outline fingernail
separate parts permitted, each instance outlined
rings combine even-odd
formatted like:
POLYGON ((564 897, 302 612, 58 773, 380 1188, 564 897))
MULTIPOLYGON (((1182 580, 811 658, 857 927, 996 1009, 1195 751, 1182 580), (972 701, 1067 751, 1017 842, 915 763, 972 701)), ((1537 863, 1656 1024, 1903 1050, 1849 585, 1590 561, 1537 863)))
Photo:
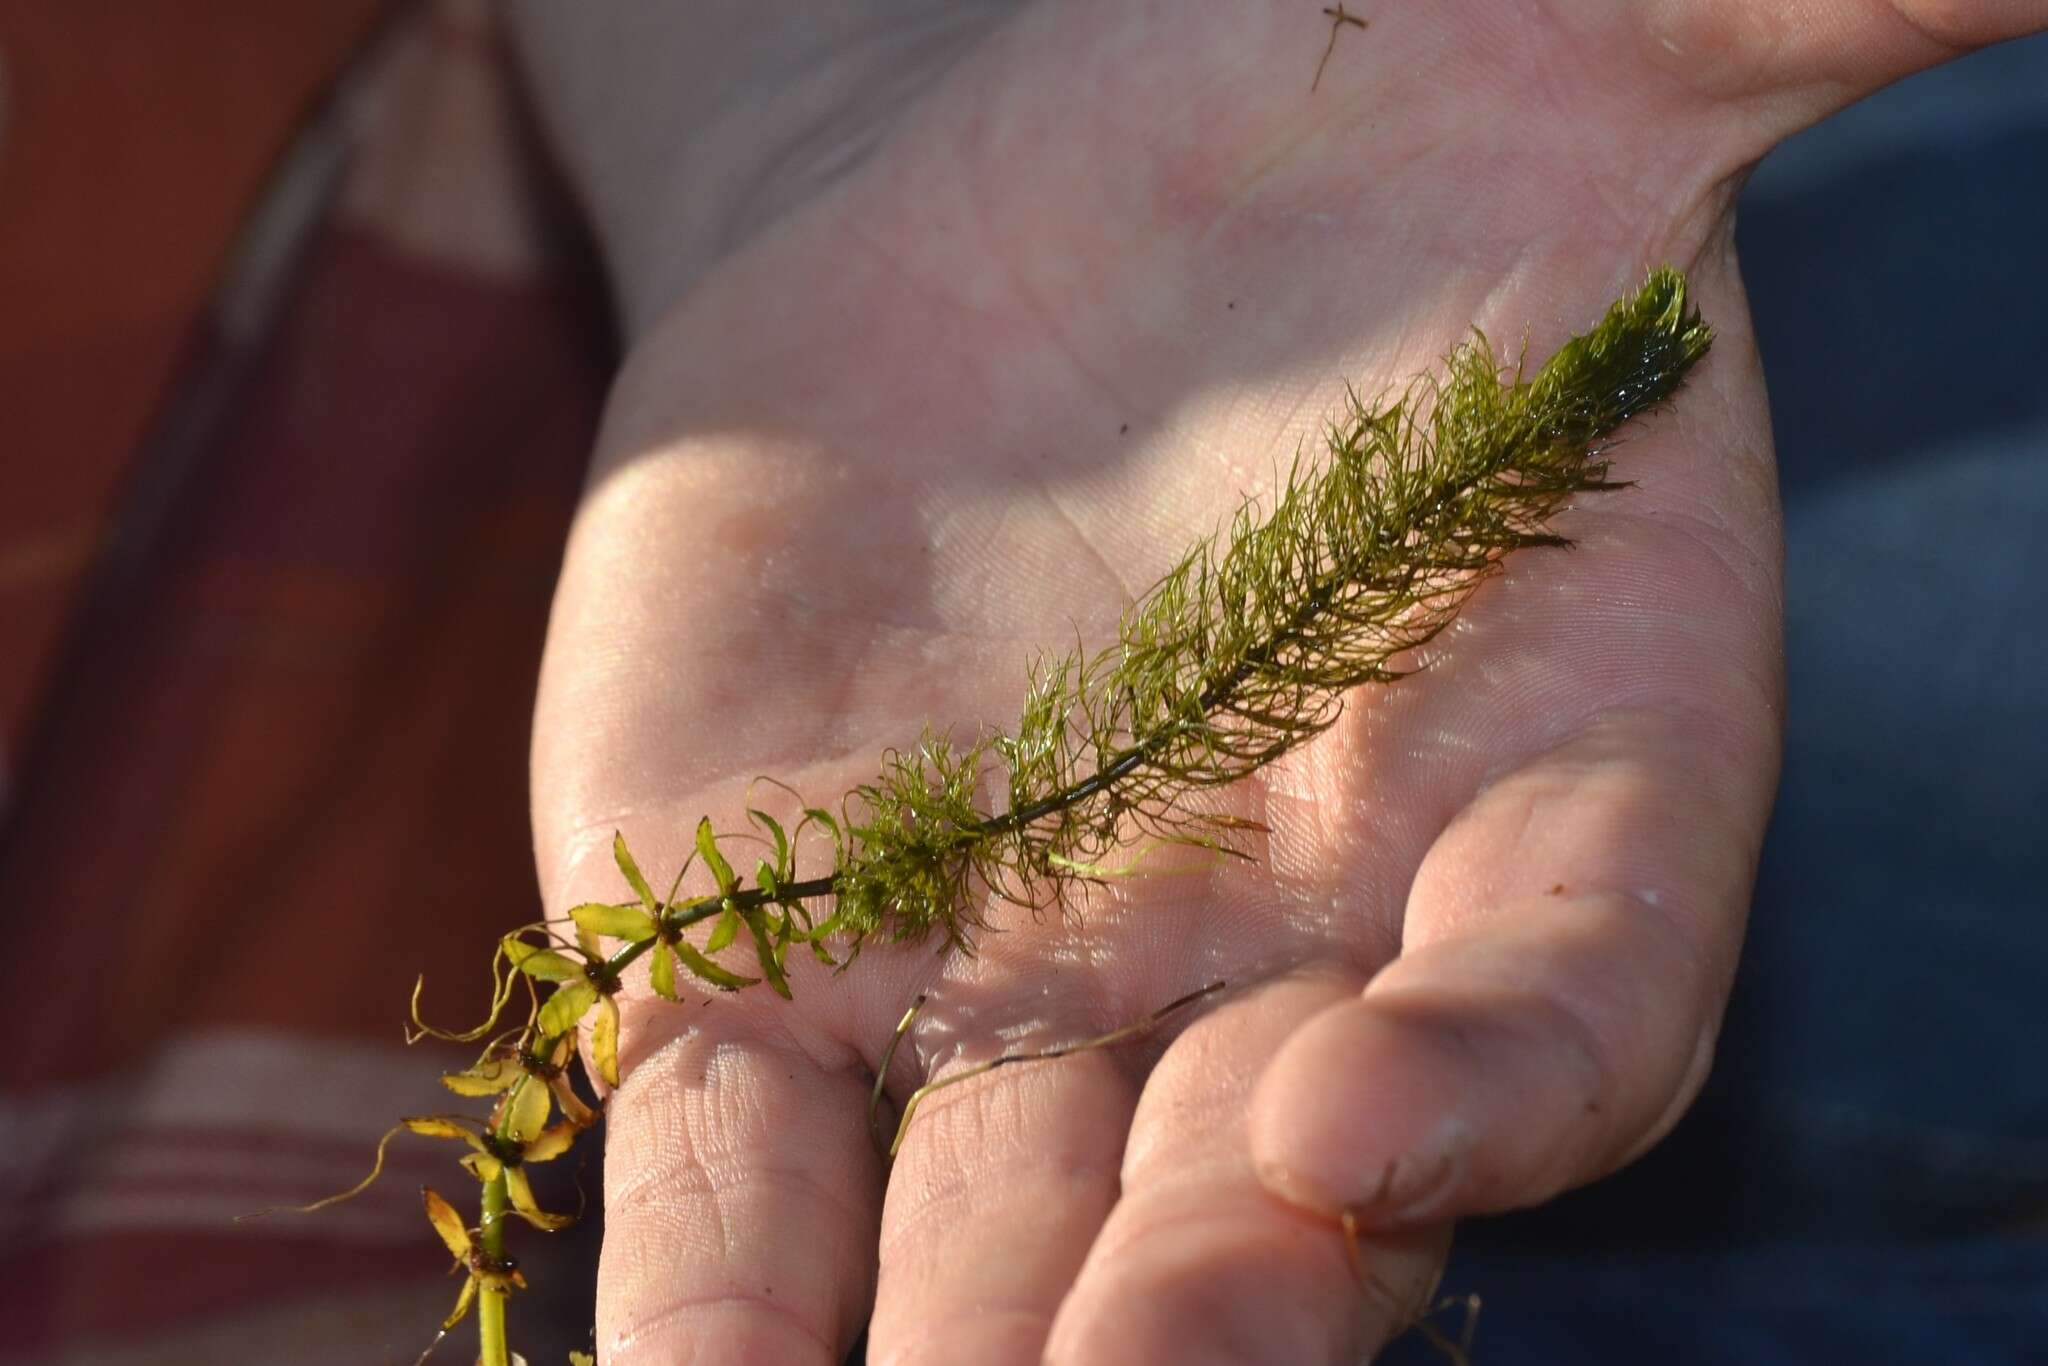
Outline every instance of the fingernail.
POLYGON ((1259 1161, 1256 1168, 1263 1185, 1288 1202, 1335 1217, 1349 1211, 1363 1224, 1383 1228, 1428 1223, 1457 1186, 1474 1131, 1462 1115, 1441 1115, 1426 1133, 1399 1156, 1377 1159, 1366 1153, 1316 1155, 1326 1159, 1308 1163, 1273 1160, 1259 1161))

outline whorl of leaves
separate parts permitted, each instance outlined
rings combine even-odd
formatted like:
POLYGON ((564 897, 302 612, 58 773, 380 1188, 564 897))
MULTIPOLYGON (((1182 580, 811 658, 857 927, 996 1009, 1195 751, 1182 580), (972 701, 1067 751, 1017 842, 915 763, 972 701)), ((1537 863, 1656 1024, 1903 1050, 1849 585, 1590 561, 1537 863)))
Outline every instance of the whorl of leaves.
POLYGON ((1229 822, 1185 809, 1186 794, 1236 781, 1321 733, 1339 717, 1347 690, 1400 677, 1391 661, 1441 633, 1476 586, 1514 549, 1565 544, 1546 524, 1574 495, 1611 488, 1600 440, 1634 416, 1670 397, 1712 341, 1676 271, 1661 269, 1530 376, 1502 370, 1481 334, 1451 352, 1442 375, 1423 378, 1392 399, 1351 401, 1325 434, 1326 460, 1294 463, 1268 511, 1243 505, 1222 537, 1197 544, 1123 616, 1116 642, 1095 655, 1069 654, 1035 666, 1017 730, 958 749, 930 732, 914 752, 889 754, 882 776, 852 793, 831 886, 840 903, 830 926, 856 943, 876 931, 911 941, 938 929, 965 945, 983 886, 1006 900, 1038 907, 1061 904, 1071 883, 1091 878, 1112 846, 1133 832, 1227 848, 1229 822), (992 759, 1008 801, 1001 815, 977 810, 974 796, 992 759))

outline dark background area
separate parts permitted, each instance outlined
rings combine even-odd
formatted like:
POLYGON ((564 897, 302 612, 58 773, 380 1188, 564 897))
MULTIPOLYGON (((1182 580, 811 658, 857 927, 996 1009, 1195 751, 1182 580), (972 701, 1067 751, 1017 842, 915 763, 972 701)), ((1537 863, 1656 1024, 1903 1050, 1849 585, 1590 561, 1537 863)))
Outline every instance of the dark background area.
MULTIPOLYGON (((2048 796, 2048 534, 2048 38, 1989 50, 1900 84, 1787 143, 1761 165, 1742 198, 1739 240, 1769 386, 1787 523, 1788 724, 1783 778, 1762 861, 1749 938, 1713 1077, 1698 1106, 1665 1144, 1628 1172, 1540 1212, 1469 1225, 1443 1289, 1482 1296, 1475 1360, 1491 1362, 2048 1362, 2048 796)), ((1432 1349, 1410 1340, 1393 1359, 1429 1361, 1432 1349)))

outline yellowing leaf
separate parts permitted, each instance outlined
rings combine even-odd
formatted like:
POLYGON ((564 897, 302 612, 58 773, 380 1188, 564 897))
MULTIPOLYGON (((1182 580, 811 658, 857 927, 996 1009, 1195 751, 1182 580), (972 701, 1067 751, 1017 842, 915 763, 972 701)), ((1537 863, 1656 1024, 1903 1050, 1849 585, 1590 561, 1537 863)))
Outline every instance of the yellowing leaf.
POLYGON ((522 1145, 540 1134, 545 1127, 550 1114, 551 1094, 548 1088, 535 1079, 528 1079, 523 1085, 515 1089, 505 1098, 503 1115, 504 1131, 513 1141, 522 1145))
POLYGON ((548 1231, 558 1231, 575 1223, 573 1216, 552 1214, 542 1210, 537 1204, 526 1172, 521 1168, 510 1168, 505 1172, 507 1191, 514 1211, 536 1227, 548 1231))
POLYGON ((422 1196, 426 1215, 441 1240, 458 1263, 467 1265, 472 1249, 472 1240, 460 1216, 448 1202, 430 1187, 422 1187, 422 1196))
POLYGON ((476 1133, 465 1124, 474 1122, 444 1116, 405 1117, 400 1121, 410 1132, 429 1137, 464 1141, 476 1146, 481 1141, 476 1133))
POLYGON ((622 834, 615 831, 613 850, 617 866, 640 899, 645 910, 652 914, 659 909, 650 887, 628 848, 622 834))
POLYGON ((575 1027, 600 994, 595 985, 585 976, 560 986, 541 1007, 537 1019, 539 1026, 544 1033, 551 1035, 567 1034, 575 1027))
POLYGON ((675 953, 667 943, 657 943, 653 951, 649 969, 649 979, 652 990, 661 998, 671 1001, 677 1001, 675 953))
POLYGON ((610 996, 602 996, 598 1002, 598 1013, 592 1027, 589 1047, 592 1061, 597 1072, 607 1085, 615 1088, 620 1084, 617 1055, 619 1026, 619 1013, 617 1004, 610 996))
POLYGON ((596 935, 636 942, 653 937, 656 931, 655 922, 647 912, 635 906, 589 903, 572 908, 569 914, 579 928, 596 935))
POLYGON ((596 1121, 596 1114, 577 1096, 566 1075, 559 1073, 549 1079, 548 1084, 566 1121, 578 1130, 589 1128, 596 1121))
POLYGON ((453 1309, 447 1318, 442 1322, 442 1331, 447 1331, 459 1324, 466 1315, 475 1297, 477 1290, 477 1281, 475 1277, 466 1277, 453 1309))
POLYGON ((441 1077, 442 1084, 456 1094, 473 1097, 494 1094, 507 1089, 526 1074, 516 1059, 504 1057, 486 1058, 463 1072, 446 1074, 441 1077))
POLYGON ((578 1135, 579 1126, 570 1119, 551 1127, 527 1144, 522 1151, 522 1160, 526 1165, 552 1160, 569 1150, 578 1135))
POLYGON ((705 860, 721 893, 730 896, 738 887, 738 880, 731 867, 718 849, 712 826, 707 816, 699 820, 695 838, 696 848, 705 860))
POLYGON ((459 1164, 481 1183, 488 1183, 500 1174, 505 1168, 501 1160, 487 1152, 480 1150, 466 1154, 459 1160, 459 1164))

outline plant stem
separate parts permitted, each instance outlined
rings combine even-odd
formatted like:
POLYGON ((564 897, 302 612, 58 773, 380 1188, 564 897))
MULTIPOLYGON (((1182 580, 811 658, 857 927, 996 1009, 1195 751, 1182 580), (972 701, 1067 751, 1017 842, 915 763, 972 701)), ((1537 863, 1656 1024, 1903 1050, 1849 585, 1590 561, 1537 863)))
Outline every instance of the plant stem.
MULTIPOLYGON (((478 1292, 479 1353, 481 1366, 510 1366, 506 1321, 507 1289, 483 1283, 478 1292)), ((480 1236, 483 1255, 496 1264, 505 1260, 505 1225, 509 1201, 505 1174, 501 1171, 484 1185, 480 1223, 480 1236)))
MULTIPOLYGON (((1042 795, 1019 791, 1002 815, 977 811, 947 759, 936 760, 949 790, 941 793, 915 765, 893 758, 893 776, 857 790, 876 814, 851 848, 833 825, 840 864, 830 875, 795 880, 779 867, 773 887, 741 888, 723 871, 726 894, 666 912, 665 935, 713 916, 835 895, 856 911, 855 942, 893 914, 906 940, 941 922, 958 938, 954 906, 970 870, 1017 836, 1016 858, 1040 871, 1059 860, 1063 837, 1113 838, 1116 816, 1129 809, 1170 816, 1180 791, 1233 782, 1326 729, 1350 687, 1401 677, 1388 661, 1431 640, 1449 624, 1476 585, 1515 549, 1568 544, 1545 525, 1571 495, 1610 489, 1601 437, 1671 396, 1711 343, 1711 333, 1688 303, 1684 277, 1664 267, 1526 378, 1518 362, 1506 385, 1483 336, 1451 353, 1446 379, 1422 382, 1388 407, 1357 402, 1328 435, 1334 463, 1286 484, 1263 523, 1242 509, 1225 542, 1205 542, 1129 611, 1121 631, 1122 661, 1075 657, 1048 678, 1049 694, 1033 702, 1037 745, 1058 742, 1061 706, 1093 727, 1096 770, 1042 795), (1233 622, 1256 629, 1211 657, 1210 630, 1233 622), (1106 797, 1108 823, 1080 826, 1071 812, 1106 797), (1077 670, 1083 693, 1066 694, 1067 670, 1077 670)), ((660 935, 618 950, 595 976, 605 991, 660 935)), ((1030 897, 1038 873, 1024 865, 1019 886, 1030 897)))
MULTIPOLYGON (((1171 727, 1133 738, 1133 744, 1113 754, 1097 771, 1031 804, 956 830, 952 846, 962 849, 980 840, 1011 833, 1106 791, 1151 760, 1174 736, 1171 727)), ((782 884, 773 899, 764 887, 742 888, 723 898, 714 897, 680 914, 674 922, 683 929, 719 914, 729 904, 742 912, 763 906, 772 900, 805 900, 836 893, 840 877, 837 873, 782 884)), ((1297 633, 1298 624, 1325 608, 1335 580, 1321 587, 1296 613, 1297 627, 1271 639, 1237 664, 1229 674, 1210 683, 1201 694, 1197 705, 1207 714, 1227 707, 1261 661, 1285 648, 1297 633)), ((655 938, 626 944, 606 961, 613 974, 624 970, 653 946, 655 938)))

